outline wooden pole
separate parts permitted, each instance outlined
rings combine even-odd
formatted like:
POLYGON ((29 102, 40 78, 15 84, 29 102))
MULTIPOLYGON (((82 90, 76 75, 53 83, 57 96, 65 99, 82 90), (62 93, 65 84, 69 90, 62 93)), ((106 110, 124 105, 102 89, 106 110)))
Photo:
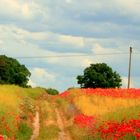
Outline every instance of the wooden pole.
POLYGON ((131 74, 131 59, 132 51, 132 47, 130 47, 130 51, 129 62, 128 75, 128 90, 130 88, 130 84, 131 74))

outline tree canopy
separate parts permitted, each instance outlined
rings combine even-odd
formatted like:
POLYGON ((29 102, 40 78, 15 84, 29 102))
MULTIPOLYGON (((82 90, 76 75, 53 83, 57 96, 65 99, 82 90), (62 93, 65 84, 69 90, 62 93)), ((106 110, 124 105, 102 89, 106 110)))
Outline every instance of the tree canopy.
POLYGON ((25 65, 21 65, 16 59, 11 58, 4 55, 0 55, 0 84, 14 84, 24 87, 26 87, 29 79, 27 78, 29 78, 31 74, 27 68, 26 69, 25 65))
POLYGON ((121 82, 122 81, 119 74, 115 71, 113 72, 112 68, 110 68, 107 64, 103 63, 99 63, 95 64, 91 64, 89 67, 85 68, 84 73, 83 75, 79 75, 77 76, 78 84, 80 84, 81 88, 114 88, 118 87, 118 88, 122 85, 121 82))
POLYGON ((51 88, 47 88, 49 89, 46 89, 47 93, 51 95, 58 95, 59 93, 59 91, 55 89, 51 88))

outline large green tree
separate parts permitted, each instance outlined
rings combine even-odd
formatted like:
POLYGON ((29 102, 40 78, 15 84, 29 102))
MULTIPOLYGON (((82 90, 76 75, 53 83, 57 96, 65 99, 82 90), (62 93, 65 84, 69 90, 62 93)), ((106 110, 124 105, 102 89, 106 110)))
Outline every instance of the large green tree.
POLYGON ((21 65, 16 59, 11 58, 4 55, 0 55, 0 84, 14 84, 24 87, 26 87, 29 79, 27 78, 29 78, 31 74, 27 68, 26 69, 25 65, 21 65))
POLYGON ((81 88, 114 88, 118 87, 118 88, 122 85, 121 82, 122 81, 119 74, 115 71, 113 72, 112 68, 110 68, 107 64, 103 63, 99 63, 95 64, 91 64, 89 67, 85 68, 84 73, 83 75, 79 75, 77 76, 78 84, 80 84, 81 88))

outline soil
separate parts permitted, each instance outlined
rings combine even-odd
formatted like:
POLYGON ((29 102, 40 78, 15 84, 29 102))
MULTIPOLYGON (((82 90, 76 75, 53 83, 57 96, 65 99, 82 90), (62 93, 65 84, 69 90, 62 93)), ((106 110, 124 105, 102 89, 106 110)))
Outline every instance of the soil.
POLYGON ((38 135, 39 137, 39 130, 40 126, 39 119, 39 112, 37 111, 35 116, 34 119, 33 126, 34 130, 33 128, 33 133, 30 140, 34 140, 37 139, 38 135))
POLYGON ((55 108, 55 111, 57 119, 57 123, 60 130, 58 140, 71 140, 71 138, 69 134, 65 129, 65 125, 64 121, 65 123, 65 118, 62 112, 59 112, 61 111, 57 108, 55 108))

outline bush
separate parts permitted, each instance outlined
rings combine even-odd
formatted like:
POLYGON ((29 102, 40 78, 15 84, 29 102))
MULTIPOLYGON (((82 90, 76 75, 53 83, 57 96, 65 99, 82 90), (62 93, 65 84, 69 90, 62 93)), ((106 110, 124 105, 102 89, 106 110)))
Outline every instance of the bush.
POLYGON ((60 93, 55 89, 49 88, 45 90, 47 91, 47 93, 51 95, 58 95, 60 93))

